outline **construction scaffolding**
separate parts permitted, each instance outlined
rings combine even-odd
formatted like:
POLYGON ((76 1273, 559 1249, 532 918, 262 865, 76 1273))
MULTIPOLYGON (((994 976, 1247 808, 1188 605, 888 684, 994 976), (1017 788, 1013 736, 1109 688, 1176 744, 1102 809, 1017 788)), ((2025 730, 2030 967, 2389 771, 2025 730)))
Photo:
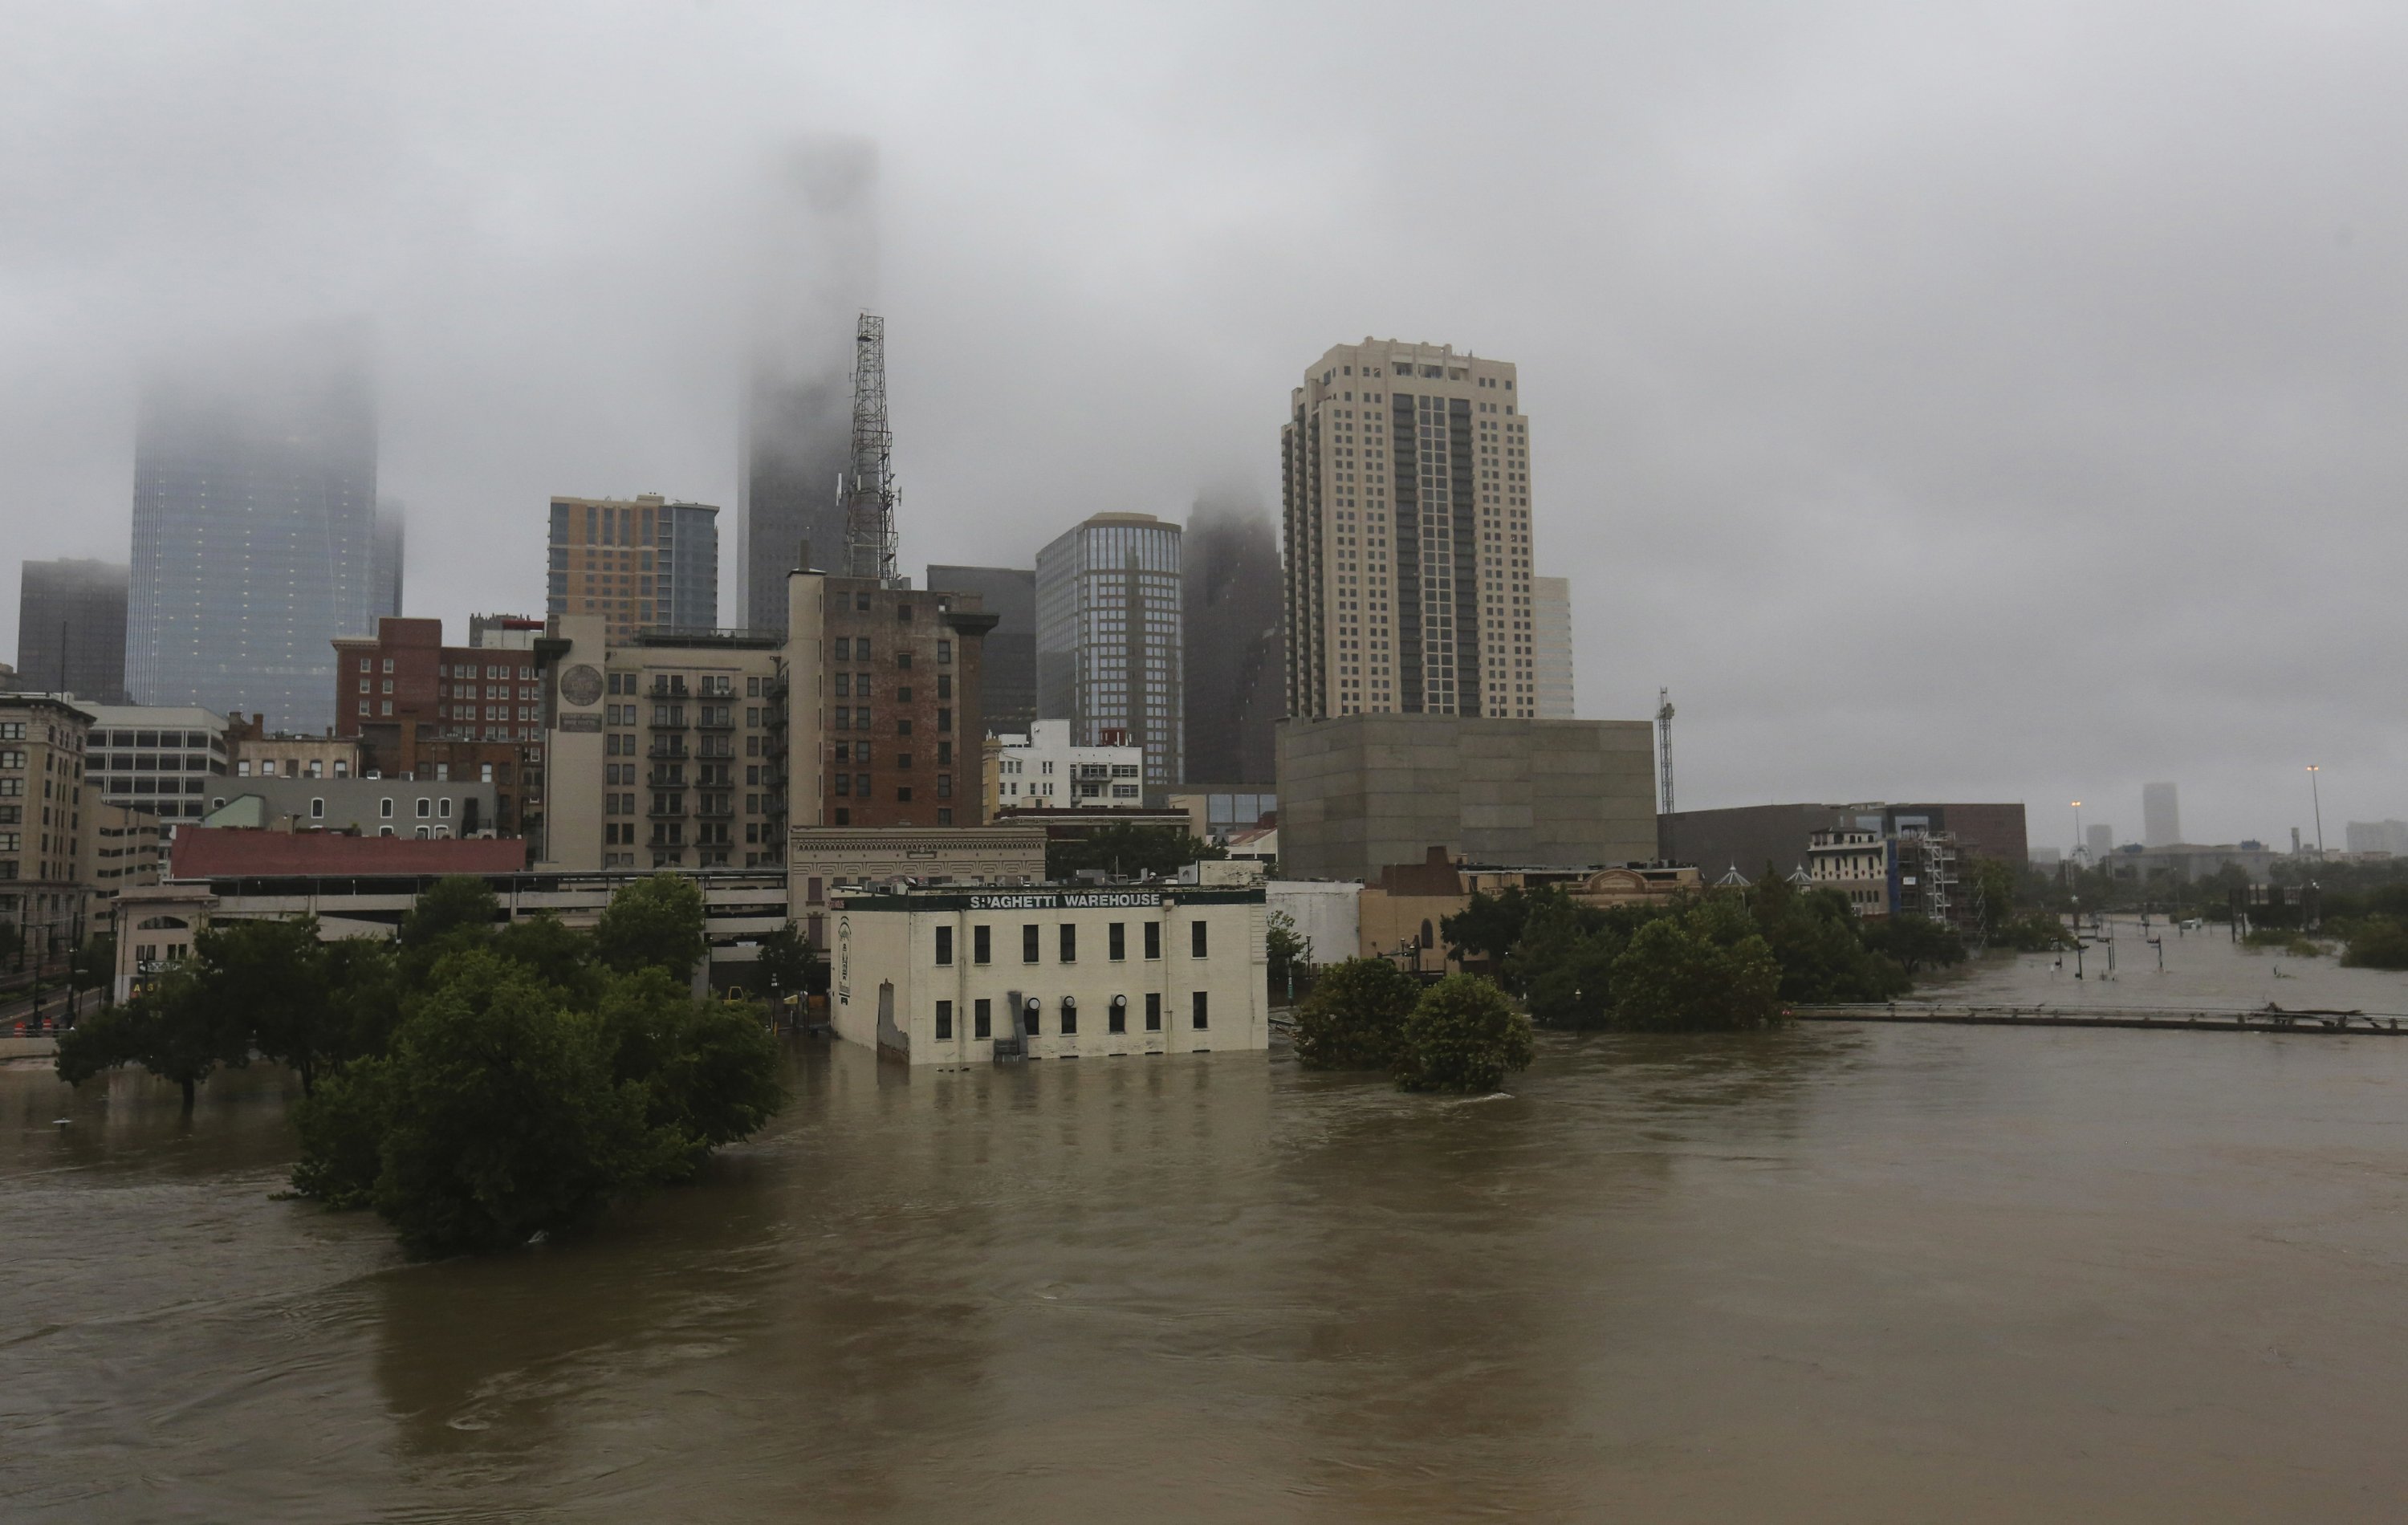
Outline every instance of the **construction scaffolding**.
POLYGON ((892 466, 892 436, 887 407, 882 317, 863 311, 857 327, 850 468, 839 481, 839 502, 845 513, 844 571, 849 577, 875 579, 885 586, 897 586, 896 511, 897 498, 892 466))

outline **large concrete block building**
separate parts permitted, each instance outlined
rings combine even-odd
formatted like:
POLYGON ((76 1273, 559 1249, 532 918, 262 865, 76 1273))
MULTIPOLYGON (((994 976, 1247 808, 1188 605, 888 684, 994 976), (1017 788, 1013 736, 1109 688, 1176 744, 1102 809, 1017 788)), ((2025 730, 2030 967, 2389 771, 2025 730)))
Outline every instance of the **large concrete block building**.
POLYGON ((1538 866, 1599 865, 1649 859, 1655 856, 1653 730, 1648 722, 1491 720, 1436 714, 1362 714, 1283 722, 1279 730, 1282 871, 1288 878, 1372 879, 1388 864, 1419 862, 1432 845, 1485 862, 1538 866))

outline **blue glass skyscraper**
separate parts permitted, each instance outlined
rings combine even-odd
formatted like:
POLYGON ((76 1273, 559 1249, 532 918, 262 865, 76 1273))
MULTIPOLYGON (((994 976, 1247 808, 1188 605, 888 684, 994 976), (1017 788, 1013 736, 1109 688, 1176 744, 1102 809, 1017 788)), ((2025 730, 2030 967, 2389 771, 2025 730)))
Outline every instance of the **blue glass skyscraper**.
POLYGON ((339 332, 318 342, 162 370, 145 385, 138 416, 126 654, 126 683, 136 702, 257 712, 272 729, 317 732, 332 723, 334 639, 372 633, 377 603, 376 414, 363 344, 339 332))

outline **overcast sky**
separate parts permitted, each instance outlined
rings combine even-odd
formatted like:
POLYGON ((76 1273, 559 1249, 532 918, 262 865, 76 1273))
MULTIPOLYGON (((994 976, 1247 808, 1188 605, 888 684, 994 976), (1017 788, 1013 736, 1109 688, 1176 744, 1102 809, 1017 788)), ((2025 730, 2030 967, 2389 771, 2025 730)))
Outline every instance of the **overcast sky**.
POLYGON ((1517 361, 1532 417, 1538 568, 1573 580, 1581 712, 1638 719, 1671 687, 1683 806, 1857 798, 2024 799, 2039 844, 2071 841, 2069 800, 2137 837, 2143 780, 2177 779, 2194 841, 2313 830, 2304 763, 2324 765, 2325 824, 2408 813, 2400 676, 2408 475, 2408 7, 2372 4, 1654 5, 0 5, 0 285, 1 637, 13 653, 17 556, 127 556, 133 383, 144 348, 179 334, 356 312, 375 319, 382 391, 380 489, 409 508, 408 610, 462 628, 471 609, 540 609, 547 496, 661 492, 721 504, 731 617, 739 380, 759 309, 766 187, 794 144, 846 134, 874 140, 881 164, 876 301, 887 315, 905 560, 1019 563, 1076 517, 1106 508, 1183 515, 1200 488, 1232 486, 1276 507, 1276 439, 1290 388, 1326 346, 1367 335, 1448 343, 1517 361))

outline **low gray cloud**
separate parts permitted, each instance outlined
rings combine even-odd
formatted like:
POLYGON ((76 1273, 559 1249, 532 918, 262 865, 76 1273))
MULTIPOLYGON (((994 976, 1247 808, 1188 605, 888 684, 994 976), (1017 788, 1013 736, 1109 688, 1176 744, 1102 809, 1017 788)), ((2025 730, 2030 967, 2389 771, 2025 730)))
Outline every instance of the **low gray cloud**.
MULTIPOLYGON (((1327 344, 1369 334, 1449 342, 1517 360, 1532 402, 1540 567, 1574 579, 1584 712, 1639 716, 1673 687, 1684 804, 1882 797, 2025 798, 2041 842, 2070 839, 2069 798, 2136 824, 2142 780, 2178 778, 2192 836, 2274 835, 2309 820, 2302 764, 2323 763, 2328 819, 2408 814, 2407 728, 2386 700, 2402 525, 2403 62, 2408 13, 2377 5, 1696 5, 1649 7, 766 6, 16 7, 0 22, 13 74, 0 131, 0 453, 12 466, 7 544, 21 555, 125 554, 134 378, 145 354, 234 327, 360 313, 378 335, 385 491, 410 504, 415 611, 535 606, 546 496, 656 490, 725 504, 731 583, 738 419, 780 174, 798 143, 873 141, 906 561, 1018 561, 1075 517, 1108 507, 1181 515, 1206 482, 1276 501, 1276 434, 1290 385, 1327 344)), ((0 637, 14 627, 12 576, 0 578, 0 637)))

